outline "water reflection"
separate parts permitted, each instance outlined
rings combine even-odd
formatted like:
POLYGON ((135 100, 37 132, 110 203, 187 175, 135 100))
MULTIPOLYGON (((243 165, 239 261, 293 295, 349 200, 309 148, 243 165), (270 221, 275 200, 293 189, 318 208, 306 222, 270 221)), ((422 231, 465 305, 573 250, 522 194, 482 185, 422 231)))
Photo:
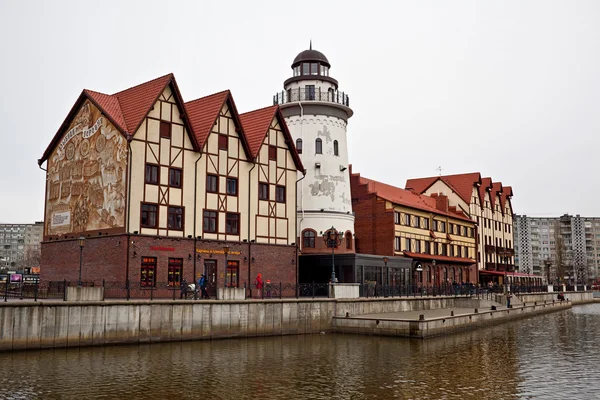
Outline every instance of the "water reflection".
POLYGON ((348 335, 317 335, 132 346, 124 346, 0 354, 0 398, 19 399, 63 399, 98 398, 159 399, 174 398, 189 399, 203 397, 214 399, 362 399, 370 398, 425 399, 494 399, 529 398, 554 399, 597 398, 600 391, 597 374, 600 357, 596 349, 600 334, 600 303, 476 331, 423 341, 348 335))

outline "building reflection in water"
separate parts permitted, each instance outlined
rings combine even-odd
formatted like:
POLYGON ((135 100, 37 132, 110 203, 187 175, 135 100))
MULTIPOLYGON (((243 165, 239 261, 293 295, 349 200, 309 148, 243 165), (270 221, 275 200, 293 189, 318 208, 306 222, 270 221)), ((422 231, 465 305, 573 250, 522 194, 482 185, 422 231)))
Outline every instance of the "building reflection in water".
POLYGON ((0 398, 110 398, 151 399, 208 397, 212 399, 299 399, 398 398, 402 399, 449 398, 505 399, 518 397, 531 398, 594 398, 600 389, 596 374, 600 359, 596 346, 600 338, 600 303, 470 332, 421 341, 394 338, 331 334, 213 341, 183 342, 149 345, 53 350, 0 354, 1 375, 0 398))

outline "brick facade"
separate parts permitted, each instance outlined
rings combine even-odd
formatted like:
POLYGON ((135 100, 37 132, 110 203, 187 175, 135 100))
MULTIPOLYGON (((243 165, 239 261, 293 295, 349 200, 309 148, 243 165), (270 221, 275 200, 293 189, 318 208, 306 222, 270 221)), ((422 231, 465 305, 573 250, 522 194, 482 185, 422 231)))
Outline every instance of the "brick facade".
MULTIPOLYGON (((181 238, 160 238, 152 236, 132 235, 116 235, 114 236, 90 237, 86 239, 83 254, 82 281, 99 284, 104 280, 108 282, 120 282, 124 284, 127 278, 133 283, 140 282, 142 257, 157 257, 156 282, 164 283, 168 281, 168 258, 181 258, 183 262, 182 276, 190 283, 194 280, 194 261, 197 274, 204 272, 204 259, 217 261, 217 284, 220 288, 224 283, 224 274, 225 256, 222 251, 225 243, 230 247, 228 259, 239 261, 239 287, 248 282, 248 271, 250 267, 250 280, 253 284, 258 273, 262 273, 264 280, 292 284, 296 282, 296 246, 200 240, 181 238), (201 251, 196 253, 194 246, 201 251)), ((79 255, 80 249, 76 239, 42 242, 42 263, 41 278, 42 282, 67 280, 73 282, 77 281, 79 270, 79 255)))

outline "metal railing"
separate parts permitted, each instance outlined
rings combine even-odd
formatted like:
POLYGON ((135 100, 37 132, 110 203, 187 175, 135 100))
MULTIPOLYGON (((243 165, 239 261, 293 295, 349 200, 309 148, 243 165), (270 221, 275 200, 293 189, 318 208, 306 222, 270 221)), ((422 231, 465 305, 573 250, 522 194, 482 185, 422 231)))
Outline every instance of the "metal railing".
MULTIPOLYGON (((548 286, 514 285, 507 287, 496 285, 488 287, 469 284, 450 284, 438 286, 406 285, 379 285, 371 283, 359 284, 359 296, 368 298, 397 297, 467 296, 485 299, 493 299, 493 295, 505 293, 509 288, 514 295, 529 293, 544 293, 548 291, 548 286)), ((200 289, 193 284, 183 287, 162 282, 151 285, 145 285, 139 282, 106 282, 101 283, 83 282, 81 286, 103 286, 105 300, 131 300, 135 299, 152 300, 201 300, 205 298, 200 289)), ((245 282, 240 287, 244 289, 246 299, 320 298, 327 298, 329 294, 329 283, 299 283, 269 282, 264 284, 260 289, 245 282)), ((45 299, 66 300, 66 288, 77 286, 77 282, 64 280, 38 283, 18 283, 0 282, 0 299, 7 301, 11 299, 45 299)), ((208 287, 208 299, 216 299, 216 287, 208 287)), ((562 291, 562 286, 555 286, 554 292, 562 291)), ((567 286, 565 291, 573 291, 575 287, 567 286)), ((583 286, 577 286, 578 291, 583 291, 583 286)))
POLYGON ((273 105, 279 105, 293 102, 306 101, 317 101, 334 103, 343 105, 349 108, 349 96, 345 93, 341 91, 332 89, 322 90, 321 87, 309 86, 290 89, 276 93, 273 97, 273 105))

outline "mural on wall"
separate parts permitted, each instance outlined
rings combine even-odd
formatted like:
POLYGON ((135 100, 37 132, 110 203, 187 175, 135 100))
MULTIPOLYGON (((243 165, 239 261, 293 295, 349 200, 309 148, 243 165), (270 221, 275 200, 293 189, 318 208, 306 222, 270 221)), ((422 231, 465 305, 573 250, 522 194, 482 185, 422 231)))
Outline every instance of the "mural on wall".
POLYGON ((49 158, 48 162, 46 216, 46 235, 59 235, 88 231, 123 227, 125 218, 125 190, 127 155, 127 141, 88 99, 81 107, 49 158))

